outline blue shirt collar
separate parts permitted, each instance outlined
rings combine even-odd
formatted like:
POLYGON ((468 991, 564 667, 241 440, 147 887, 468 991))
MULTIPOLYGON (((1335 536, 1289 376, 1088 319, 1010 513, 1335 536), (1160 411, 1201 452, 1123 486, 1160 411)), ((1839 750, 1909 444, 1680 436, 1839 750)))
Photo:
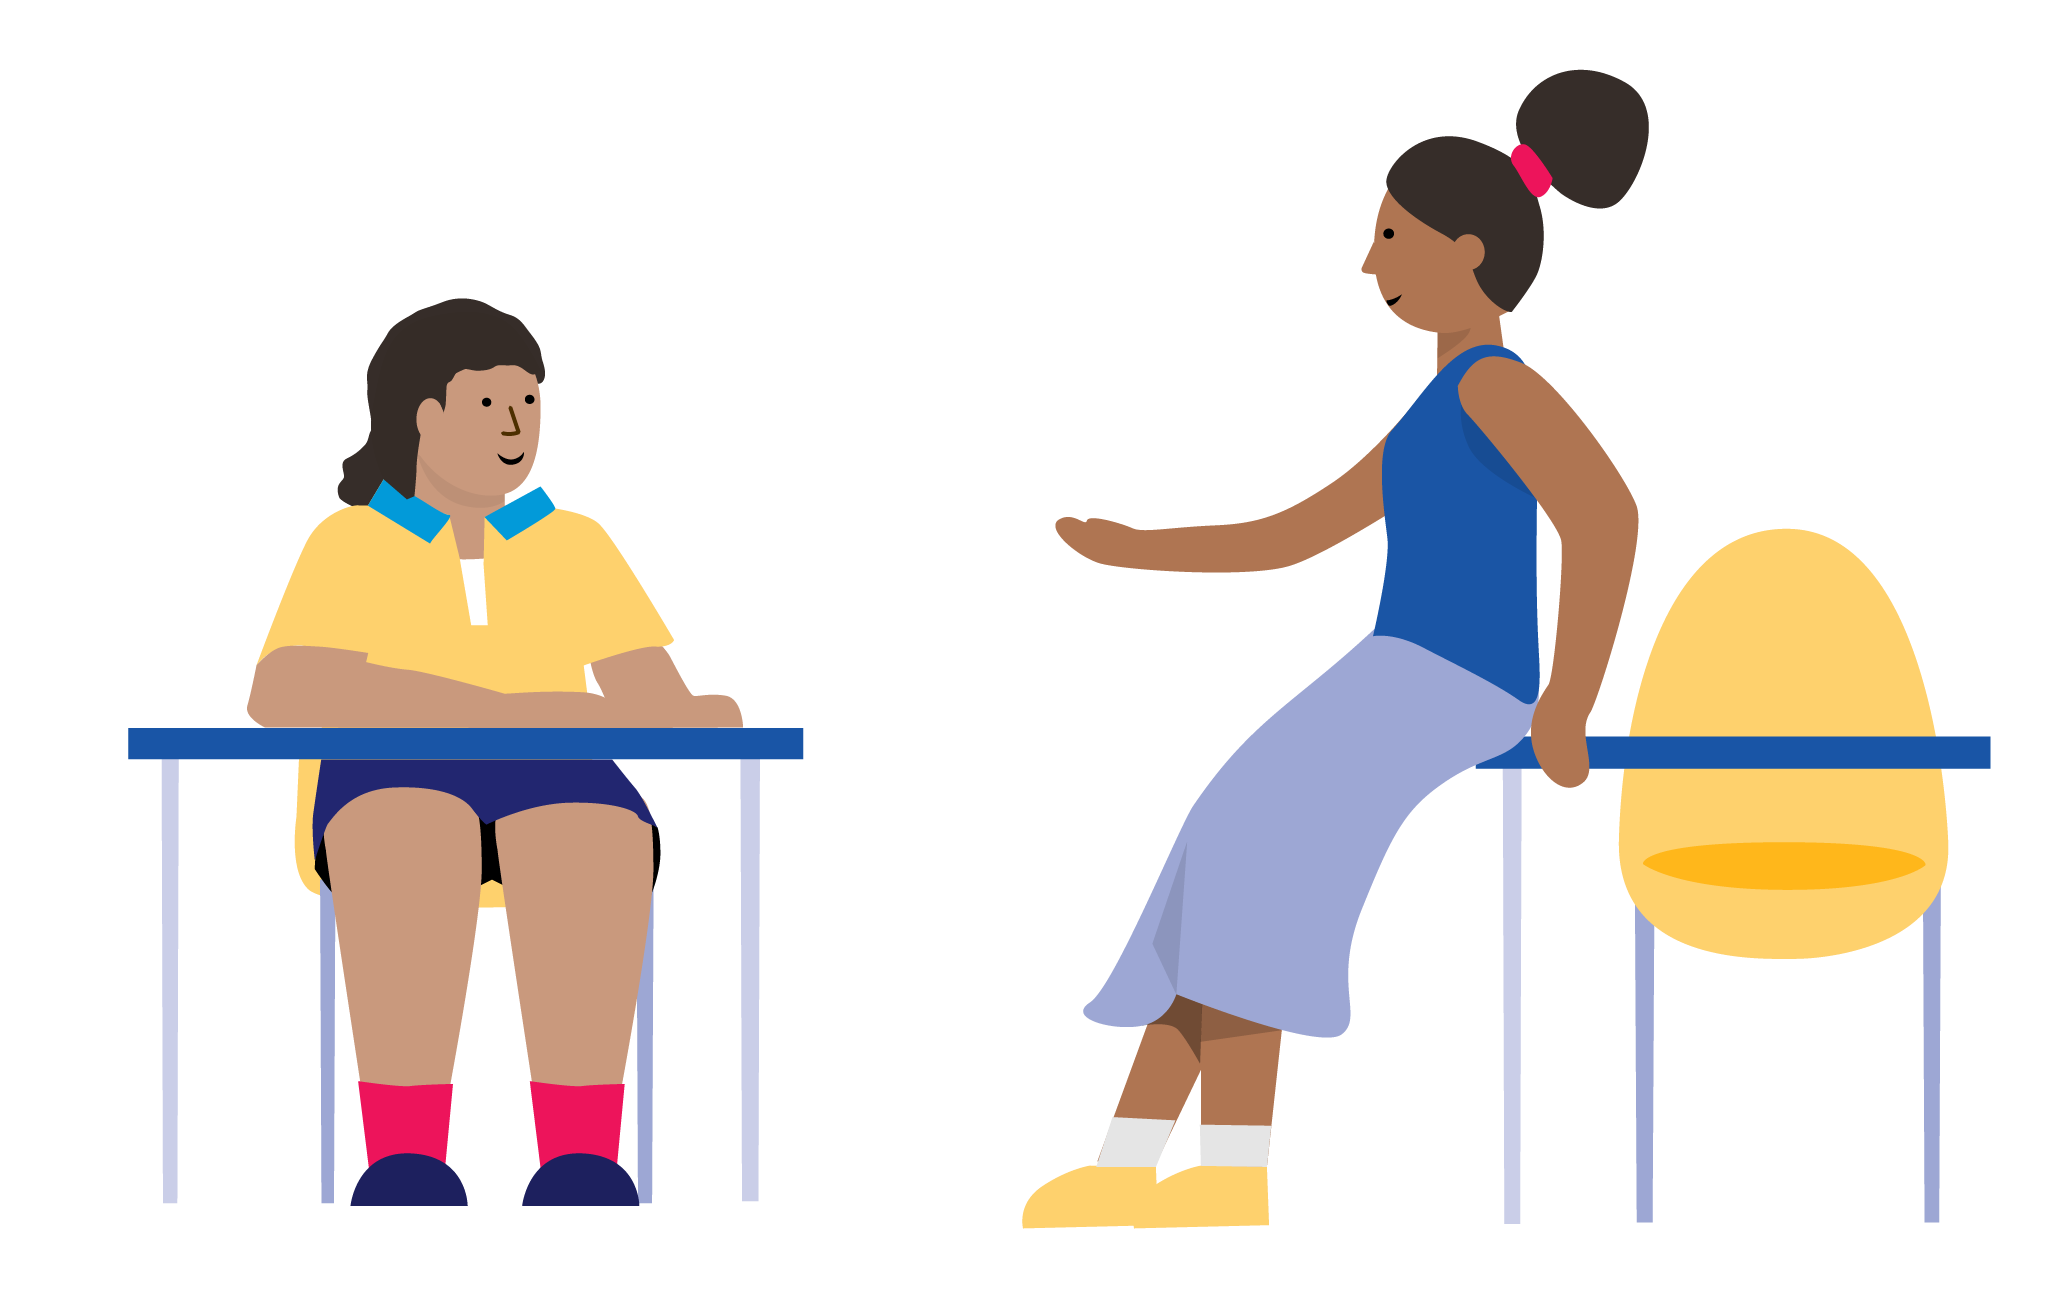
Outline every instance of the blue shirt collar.
MULTIPOLYGON (((403 496, 384 479, 369 502, 369 507, 427 543, 435 539, 448 523, 449 516, 421 499, 403 496)), ((487 520, 506 541, 511 540, 553 512, 555 507, 543 488, 537 488, 485 516, 487 520)))

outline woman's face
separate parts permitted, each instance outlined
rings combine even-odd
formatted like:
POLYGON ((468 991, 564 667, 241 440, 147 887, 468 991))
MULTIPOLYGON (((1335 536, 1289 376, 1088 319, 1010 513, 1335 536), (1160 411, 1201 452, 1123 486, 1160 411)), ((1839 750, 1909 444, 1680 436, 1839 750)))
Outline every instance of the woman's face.
POLYGON ((1503 312, 1486 297, 1473 273, 1483 260, 1484 249, 1480 237, 1470 234, 1452 240, 1413 217, 1387 193, 1377 219, 1374 241, 1361 270, 1374 276, 1384 301, 1398 318, 1420 329, 1440 333, 1456 333, 1503 312))
POLYGON ((437 399, 424 399, 417 411, 420 468, 430 473, 445 492, 477 498, 498 498, 517 490, 529 475, 536 455, 540 423, 539 384, 531 374, 516 366, 501 366, 484 371, 462 370, 449 381, 443 408, 437 399))

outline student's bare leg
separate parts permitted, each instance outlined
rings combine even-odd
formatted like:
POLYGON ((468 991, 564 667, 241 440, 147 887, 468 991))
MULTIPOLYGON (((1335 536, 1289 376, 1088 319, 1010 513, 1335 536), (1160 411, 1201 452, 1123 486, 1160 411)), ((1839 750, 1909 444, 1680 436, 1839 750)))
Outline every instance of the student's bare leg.
POLYGON ((472 809, 452 795, 418 788, 388 788, 362 795, 343 807, 327 825, 324 839, 360 1079, 395 1086, 451 1083, 480 897, 481 858, 480 823, 472 809))
POLYGON ((653 875, 652 827, 622 807, 570 802, 539 807, 498 820, 497 843, 532 1080, 569 1086, 622 1083, 640 977, 653 875))
POLYGON ((1201 1008, 1201 1059, 1202 1089, 1201 1122, 1206 1125, 1271 1125, 1282 1031, 1245 1020, 1213 1008, 1201 1008))
POLYGON ((1202 1027, 1205 1008, 1190 999, 1177 997, 1164 1015, 1147 1025, 1115 1113, 1117 1118, 1176 1121, 1202 1069, 1202 1027))

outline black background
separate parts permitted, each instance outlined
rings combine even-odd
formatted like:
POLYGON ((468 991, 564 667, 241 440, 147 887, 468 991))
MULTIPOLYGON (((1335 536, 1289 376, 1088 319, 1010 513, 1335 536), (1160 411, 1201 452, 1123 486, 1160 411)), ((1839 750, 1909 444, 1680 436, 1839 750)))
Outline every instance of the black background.
MULTIPOLYGON (((568 211, 466 256, 467 221, 441 210, 436 235, 299 262, 293 276, 234 254, 189 299, 191 362, 228 337, 245 376, 223 428, 250 452, 186 457, 161 483, 188 505, 181 541, 151 550, 142 608, 202 629, 138 660, 140 725, 240 724, 252 663, 301 540, 335 505, 338 462, 365 438, 365 365, 387 326, 445 295, 475 294, 533 326, 551 368, 535 484, 609 530, 668 622, 691 690, 733 693, 751 725, 813 725, 815 765, 766 765, 761 1199, 797 1214, 845 1209, 1007 1230, 1035 1185, 1095 1158, 1139 1035, 1084 1021, 1193 799, 1244 737, 1372 629, 1387 545, 1383 526, 1274 575, 1182 576, 1094 567, 1054 537, 1058 516, 1103 516, 1145 528, 1238 521, 1285 509, 1356 462, 1433 377, 1434 341, 1391 318, 1360 269, 1391 157, 1432 134, 1511 145, 1518 100, 1554 69, 1598 65, 1636 85, 1652 114, 1648 159, 1627 200, 1603 212, 1546 196, 1546 260, 1503 339, 1572 402, 1628 480, 1644 515, 1631 595, 1589 733, 1624 735, 1654 629, 1705 556, 1764 527, 1812 528, 1861 556, 1909 626, 1940 734, 2009 734, 1995 725, 1996 511, 2004 505, 1974 327, 2014 329, 1977 205, 1922 203, 1867 156, 1866 128, 1950 158, 1977 121, 1953 96, 1891 73, 1703 72, 1556 49, 1529 60, 1130 67, 1093 53, 1035 78, 949 73, 923 90, 876 86, 853 117, 722 131, 683 176, 689 211, 568 211)), ((1498 774, 1469 770, 1422 803, 1392 844, 1352 945, 1353 1027, 1339 1039, 1286 1038, 1274 1122, 1274 1226, 1497 1221, 1500 1188, 1498 774)), ((1659 941, 1657 1221, 1919 1221, 1921 1206, 1920 928, 1868 950, 1813 962, 1742 962, 1659 941)), ((1525 774, 1525 1209, 1534 1223, 1632 1223, 1631 905, 1618 876, 1616 772, 1568 790, 1525 774)), ((187 1203, 211 1203, 205 1124, 261 1109, 289 1127, 257 1147, 313 1162, 307 935, 315 902, 292 878, 292 766, 186 767, 182 1088, 187 1203)), ((656 933, 672 1005, 661 1025, 658 1151, 694 1198, 725 1203, 733 1186, 731 766, 629 765, 657 817, 657 888, 691 895, 656 933)), ((1952 1222, 1997 1203, 1984 1146, 2008 1127, 1982 1086, 1993 952, 1973 876, 1998 843, 1996 775, 1950 772, 1943 1200, 1952 1222)), ((531 1170, 521 1048, 495 914, 485 914, 456 1074, 453 1162, 489 1202, 514 1202, 531 1170)), ((1559 541, 1542 519, 1542 656, 1553 659, 1559 541)), ((1159 1171, 1195 1164, 1198 1102, 1190 1102, 1159 1171)), ((340 1101, 340 1155, 350 1165, 356 1106, 340 1101)), ((154 767, 132 765, 133 800, 153 800, 154 767)))

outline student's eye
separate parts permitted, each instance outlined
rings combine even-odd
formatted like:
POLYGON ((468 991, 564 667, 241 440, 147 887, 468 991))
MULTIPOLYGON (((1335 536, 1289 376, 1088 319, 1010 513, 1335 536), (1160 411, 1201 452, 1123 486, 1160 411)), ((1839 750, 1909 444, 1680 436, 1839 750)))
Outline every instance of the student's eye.
POLYGON ((1383 239, 1392 239, 1394 235, 1393 228, 1385 228, 1381 235, 1383 239))
POLYGON ((488 397, 484 397, 482 400, 482 405, 488 407, 492 405, 492 399, 488 397))
POLYGON ((525 402, 532 405, 535 401, 535 396, 528 394, 525 398, 525 402))

